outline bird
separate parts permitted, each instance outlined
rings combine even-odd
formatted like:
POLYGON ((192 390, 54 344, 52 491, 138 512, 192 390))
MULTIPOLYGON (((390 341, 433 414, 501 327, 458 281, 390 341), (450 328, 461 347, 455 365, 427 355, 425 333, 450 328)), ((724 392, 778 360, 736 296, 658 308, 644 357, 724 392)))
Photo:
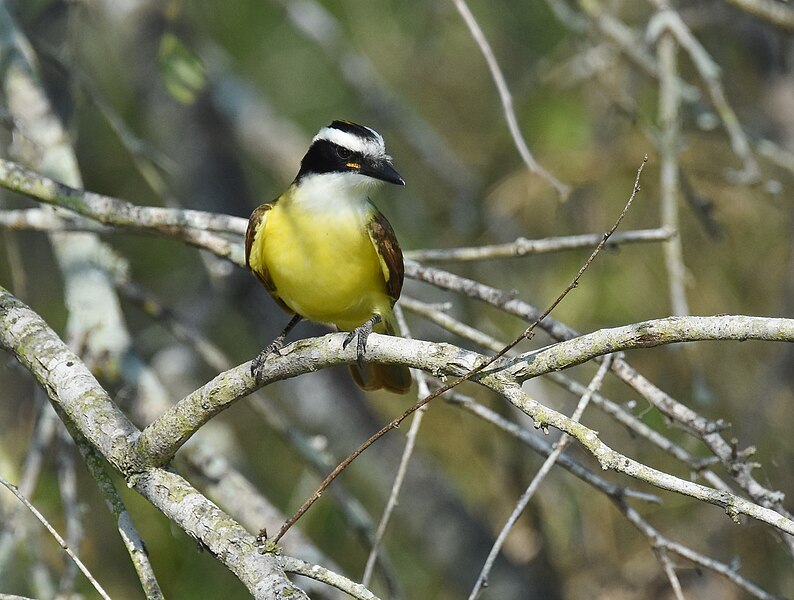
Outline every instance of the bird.
POLYGON ((403 255, 391 224, 369 199, 368 192, 383 181, 404 187, 405 181, 394 168, 383 139, 374 129, 345 120, 335 120, 315 134, 292 183, 276 200, 256 207, 250 216, 245 237, 245 263, 280 306, 293 315, 281 334, 252 361, 251 372, 258 380, 265 362, 270 355, 279 353, 289 332, 303 319, 333 325, 339 330, 349 332, 344 341, 344 348, 357 337, 357 361, 349 367, 355 383, 364 390, 384 389, 397 393, 406 393, 411 385, 410 371, 406 366, 368 363, 363 361, 368 336, 373 331, 394 336, 398 329, 393 307, 400 295, 404 277, 403 255))

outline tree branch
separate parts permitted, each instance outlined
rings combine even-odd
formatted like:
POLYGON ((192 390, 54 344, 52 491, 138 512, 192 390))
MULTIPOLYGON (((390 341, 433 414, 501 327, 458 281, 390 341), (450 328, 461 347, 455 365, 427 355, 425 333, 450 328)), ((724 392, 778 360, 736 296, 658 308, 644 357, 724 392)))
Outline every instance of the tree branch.
POLYGON ((765 20, 777 26, 787 30, 794 31, 794 10, 789 6, 785 4, 771 0, 723 0, 748 13, 765 20))
MULTIPOLYGON (((594 431, 531 399, 521 390, 520 381, 576 365, 598 356, 634 348, 642 348, 686 341, 713 340, 741 340, 794 341, 794 320, 743 316, 719 316, 715 317, 676 317, 644 322, 628 326, 602 330, 534 352, 526 353, 515 359, 502 359, 474 377, 476 381, 499 393, 534 420, 537 426, 552 426, 571 435, 598 459, 603 469, 610 468, 661 488, 680 493, 723 507, 732 519, 743 513, 770 524, 782 531, 794 534, 794 521, 770 509, 758 505, 723 490, 717 490, 681 479, 649 467, 615 451, 602 442, 594 431)), ((342 348, 345 335, 340 333, 296 342, 284 349, 282 355, 267 361, 259 383, 251 376, 249 362, 223 373, 176 405, 145 429, 136 443, 136 451, 147 465, 156 465, 165 463, 201 425, 245 395, 263 385, 333 365, 353 363, 357 359, 355 348, 342 348)), ((401 364, 442 375, 461 376, 486 359, 483 355, 453 346, 373 334, 367 347, 364 360, 388 364, 401 364)))
POLYGON ((0 158, 0 185, 8 189, 48 204, 66 209, 104 224, 135 229, 147 228, 171 235, 177 230, 189 229, 244 235, 247 224, 246 220, 239 217, 187 209, 176 209, 136 205, 119 199, 75 188, 45 177, 14 162, 0 158))
POLYGON ((256 598, 266 599, 277 598, 307 598, 302 591, 289 582, 271 555, 260 554, 254 537, 229 516, 208 500, 177 474, 159 468, 144 468, 132 442, 140 433, 120 411, 81 361, 57 336, 38 315, 0 286, 0 346, 13 354, 36 378, 47 392, 54 407, 127 479, 128 483, 188 534, 206 547, 235 574, 256 598))
POLYGON ((69 545, 58 533, 41 513, 30 502, 25 496, 20 493, 17 487, 9 483, 4 477, 0 476, 0 483, 10 491, 27 507, 50 533, 70 558, 78 567, 102 598, 106 600, 111 600, 105 591, 92 574, 78 557, 69 545))
POLYGON ((494 54, 482 30, 464 0, 452 0, 455 6, 469 29, 472 36, 483 54, 498 91, 509 130, 520 156, 531 172, 541 177, 556 190, 562 200, 566 200, 570 194, 572 188, 559 180, 536 161, 529 149, 520 130, 514 108, 511 94, 494 54))
MULTIPOLYGON (((406 258, 416 261, 457 261, 461 262, 520 257, 531 254, 538 254, 585 248, 590 249, 597 245, 604 235, 593 233, 531 240, 522 237, 508 243, 482 246, 441 249, 422 249, 403 252, 406 258)), ((631 243, 667 241, 675 236, 675 230, 667 228, 614 232, 606 246, 608 248, 617 248, 620 244, 631 243)))

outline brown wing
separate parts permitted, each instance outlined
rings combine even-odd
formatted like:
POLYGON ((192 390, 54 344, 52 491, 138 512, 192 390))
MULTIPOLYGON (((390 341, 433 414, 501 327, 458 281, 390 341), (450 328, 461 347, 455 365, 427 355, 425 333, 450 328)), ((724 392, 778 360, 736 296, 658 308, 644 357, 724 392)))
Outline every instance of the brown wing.
POLYGON ((256 239, 257 232, 263 227, 267 217, 267 212, 272 208, 273 204, 262 204, 253 211, 249 219, 245 237, 245 253, 246 265, 257 277, 278 304, 287 312, 293 312, 290 308, 285 305, 278 295, 275 285, 271 278, 267 266, 259 260, 259 264, 251 266, 251 255, 253 246, 256 239))
POLYGON ((395 301, 399 298, 403 284, 404 274, 403 256, 397 239, 393 229, 385 216, 374 208, 374 215, 368 226, 369 235, 378 254, 386 279, 387 294, 395 301))
POLYGON ((251 215, 250 215, 245 236, 245 253, 246 265, 250 270, 250 254, 256 234, 259 225, 264 223, 268 211, 272 208, 272 204, 265 203, 255 208, 251 215))

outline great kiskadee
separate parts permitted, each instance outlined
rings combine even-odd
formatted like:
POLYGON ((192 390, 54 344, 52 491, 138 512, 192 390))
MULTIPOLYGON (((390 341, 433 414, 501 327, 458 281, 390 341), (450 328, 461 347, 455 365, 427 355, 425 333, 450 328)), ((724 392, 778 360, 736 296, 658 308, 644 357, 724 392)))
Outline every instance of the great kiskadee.
POLYGON ((371 331, 393 335, 397 329, 393 307, 401 292, 404 270, 402 253, 391 225, 368 198, 368 191, 381 180, 403 186, 405 182, 393 167, 382 137, 370 128, 346 121, 334 121, 317 133, 303 159, 296 178, 284 193, 272 203, 259 205, 250 216, 246 234, 246 263, 281 307, 294 315, 285 329, 252 363, 252 373, 256 376, 270 353, 278 353, 288 333, 302 318, 335 325, 338 329, 349 332, 345 346, 357 336, 358 362, 349 368, 356 383, 365 390, 386 389, 399 393, 407 392, 412 382, 407 367, 362 363, 367 337, 371 331))

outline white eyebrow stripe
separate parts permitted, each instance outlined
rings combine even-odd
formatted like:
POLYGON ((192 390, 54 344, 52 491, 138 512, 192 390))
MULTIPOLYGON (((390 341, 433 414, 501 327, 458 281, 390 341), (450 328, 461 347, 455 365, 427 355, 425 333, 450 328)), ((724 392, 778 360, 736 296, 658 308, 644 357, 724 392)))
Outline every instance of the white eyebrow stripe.
POLYGON ((376 137, 376 139, 365 139, 345 131, 329 127, 323 127, 312 140, 313 143, 319 140, 325 140, 355 152, 376 158, 385 158, 385 145, 381 136, 376 132, 368 128, 376 137))

